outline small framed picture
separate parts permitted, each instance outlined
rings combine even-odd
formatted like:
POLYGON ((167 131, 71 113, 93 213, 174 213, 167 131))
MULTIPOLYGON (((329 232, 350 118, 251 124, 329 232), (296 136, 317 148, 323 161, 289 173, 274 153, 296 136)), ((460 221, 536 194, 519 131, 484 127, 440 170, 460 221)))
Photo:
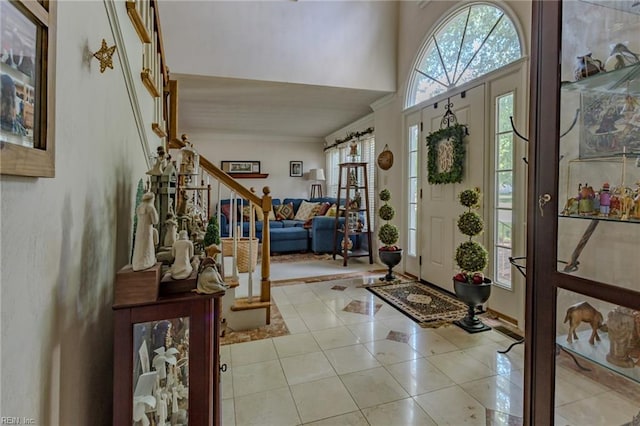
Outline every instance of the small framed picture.
POLYGON ((228 173, 237 174, 243 174, 260 173, 260 161, 221 161, 221 166, 222 170, 228 173))
POLYGON ((303 175, 303 162, 301 161, 290 161, 290 177, 302 177, 303 175))

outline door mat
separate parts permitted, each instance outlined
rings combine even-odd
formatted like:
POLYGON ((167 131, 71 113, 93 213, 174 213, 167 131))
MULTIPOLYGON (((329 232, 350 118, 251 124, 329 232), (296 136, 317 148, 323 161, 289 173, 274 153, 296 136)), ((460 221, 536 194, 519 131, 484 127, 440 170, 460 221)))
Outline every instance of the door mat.
POLYGON ((419 282, 386 284, 384 285, 366 286, 367 290, 375 294, 412 319, 424 328, 434 328, 451 323, 464 317, 467 312, 467 305, 451 296, 419 282))

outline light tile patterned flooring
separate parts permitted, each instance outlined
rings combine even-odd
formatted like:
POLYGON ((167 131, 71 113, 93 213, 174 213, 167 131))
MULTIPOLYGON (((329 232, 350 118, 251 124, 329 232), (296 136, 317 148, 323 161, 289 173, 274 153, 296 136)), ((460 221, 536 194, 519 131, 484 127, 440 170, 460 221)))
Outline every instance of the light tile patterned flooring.
MULTIPOLYGON (((223 346, 220 360, 230 368, 222 374, 223 426, 266 425, 281 426, 294 425, 520 425, 523 412, 523 345, 515 346, 509 354, 497 354, 497 350, 504 349, 514 341, 494 331, 470 335, 454 325, 425 330, 359 285, 370 279, 353 279, 295 284, 272 288, 272 294, 290 331, 291 335, 223 346), (344 310, 350 304, 356 309, 344 310)), ((556 425, 620 425, 630 420, 639 408, 606 387, 567 369, 559 368, 556 425), (611 399, 609 410, 600 402, 597 416, 585 418, 585 410, 596 395, 611 399), (589 390, 583 396, 576 395, 576 390, 589 390)))

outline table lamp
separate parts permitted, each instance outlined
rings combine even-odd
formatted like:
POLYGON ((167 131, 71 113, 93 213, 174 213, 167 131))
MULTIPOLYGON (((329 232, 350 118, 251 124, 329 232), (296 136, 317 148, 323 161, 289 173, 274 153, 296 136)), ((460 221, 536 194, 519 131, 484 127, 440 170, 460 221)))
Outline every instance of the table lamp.
POLYGON ((309 172, 309 179, 316 183, 312 183, 311 188, 310 199, 322 197, 323 195, 322 184, 317 182, 325 180, 324 169, 320 168, 321 169, 311 169, 309 172))

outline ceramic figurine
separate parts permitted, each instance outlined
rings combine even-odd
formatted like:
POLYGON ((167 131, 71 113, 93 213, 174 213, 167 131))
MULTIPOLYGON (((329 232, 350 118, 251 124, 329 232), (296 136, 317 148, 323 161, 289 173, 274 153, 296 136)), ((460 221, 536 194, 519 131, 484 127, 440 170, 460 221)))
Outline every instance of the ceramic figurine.
POLYGON ((597 59, 592 58, 592 53, 590 52, 583 56, 577 56, 577 65, 574 76, 576 80, 580 80, 596 74, 604 70, 604 68, 601 61, 597 59))
POLYGON ((170 154, 166 154, 166 165, 163 170, 163 175, 168 176, 172 175, 172 174, 176 173, 176 165, 175 161, 172 161, 172 158, 170 154))
POLYGON ((598 328, 603 326, 603 315, 587 302, 581 302, 568 308, 565 316, 564 323, 569 322, 570 327, 567 337, 567 342, 572 343, 574 339, 579 339, 575 331, 581 322, 589 323, 592 329, 592 333, 589 339, 589 343, 594 346, 595 340, 600 341, 600 338, 597 333, 598 328))
POLYGON ((351 157, 351 161, 354 162, 357 160, 358 154, 358 146, 357 142, 353 141, 350 145, 350 149, 349 156, 351 157))
POLYGON ((163 174, 163 171, 166 165, 165 152, 163 147, 159 146, 157 149, 157 154, 156 161, 154 165, 150 170, 145 173, 148 175, 159 176, 163 174))
POLYGON ((357 186, 358 184, 357 174, 355 170, 352 170, 349 175, 349 182, 351 186, 357 186))
POLYGON ((635 323, 634 325, 633 311, 619 306, 608 314, 608 332, 610 343, 610 350, 606 357, 607 361, 617 366, 625 368, 630 368, 634 367, 634 361, 629 355, 630 349, 628 345, 633 334, 635 323))
POLYGON ((584 215, 588 215, 593 213, 593 200, 595 197, 595 193, 592 187, 585 184, 584 186, 580 185, 579 187, 578 204, 578 210, 579 214, 584 215))
POLYGON ((157 212, 154 205, 154 201, 155 197, 153 193, 148 192, 142 197, 142 201, 137 210, 137 222, 132 263, 132 268, 135 272, 147 269, 155 265, 156 261, 155 252, 154 231, 157 237, 157 230, 152 226, 157 224, 159 220, 157 212))
POLYGON ((177 223, 172 212, 168 212, 166 222, 165 220, 166 231, 163 244, 166 247, 172 247, 177 239, 177 223))
POLYGON ((213 258, 207 256, 201 263, 198 273, 197 284, 197 288, 193 290, 199 294, 209 294, 221 292, 226 290, 226 287, 213 258))
POLYGON ((600 192, 599 201, 599 205, 600 215, 605 217, 609 215, 611 201, 610 186, 608 183, 604 183, 600 192))
POLYGON ((177 212, 177 216, 186 216, 188 211, 191 209, 191 201, 189 198, 189 196, 185 190, 181 190, 180 193, 180 198, 178 204, 177 212))
POLYGON ((628 221, 630 217, 632 211, 634 207, 633 191, 629 188, 623 188, 621 191, 621 220, 628 221))
POLYGON ((605 62, 605 67, 606 71, 611 71, 623 68, 627 66, 635 63, 640 62, 639 56, 635 53, 629 50, 625 44, 621 43, 616 43, 618 44, 612 45, 612 49, 609 58, 605 62))
POLYGON ((353 243, 351 239, 349 238, 343 238, 343 240, 341 242, 341 249, 344 250, 345 246, 345 240, 346 242, 346 248, 347 250, 351 250, 353 247, 353 243))
POLYGON ((352 209, 359 209, 361 204, 361 196, 359 192, 354 193, 354 197, 351 201, 350 199, 350 206, 348 206, 352 209))
POLYGON ((615 189, 612 196, 611 195, 610 206, 610 211, 609 216, 619 218, 621 215, 621 201, 619 189, 615 189))
POLYGON ((640 311, 635 310, 637 311, 633 311, 632 316, 634 320, 634 331, 633 331, 629 346, 630 350, 630 356, 637 359, 636 364, 638 366, 640 366, 640 311))
POLYGON ((187 230, 182 230, 179 234, 178 240, 173 244, 172 253, 175 259, 170 271, 172 279, 184 279, 189 277, 193 270, 192 266, 190 262, 194 254, 194 247, 192 241, 189 240, 187 230))
POLYGON ((577 198, 573 197, 568 199, 563 210, 561 214, 565 216, 574 215, 578 213, 578 202, 577 198))

